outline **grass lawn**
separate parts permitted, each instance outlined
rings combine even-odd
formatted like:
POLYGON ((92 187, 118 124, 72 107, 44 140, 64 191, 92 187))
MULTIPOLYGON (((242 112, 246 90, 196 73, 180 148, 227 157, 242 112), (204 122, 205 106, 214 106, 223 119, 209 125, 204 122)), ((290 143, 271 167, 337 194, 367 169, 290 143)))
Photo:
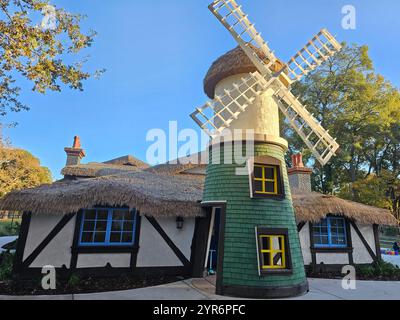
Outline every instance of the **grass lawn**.
POLYGON ((19 232, 20 222, 21 224, 20 220, 13 220, 15 221, 7 220, 0 220, 0 237, 9 236, 17 236, 19 232))

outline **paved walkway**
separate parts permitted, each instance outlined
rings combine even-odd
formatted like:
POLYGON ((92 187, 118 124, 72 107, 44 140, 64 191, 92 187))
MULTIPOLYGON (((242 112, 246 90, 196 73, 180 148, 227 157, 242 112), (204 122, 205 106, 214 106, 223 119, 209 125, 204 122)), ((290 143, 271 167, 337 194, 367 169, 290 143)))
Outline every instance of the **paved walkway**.
MULTIPOLYGON (((45 300, 49 299, 54 300, 225 300, 233 298, 219 296, 215 295, 215 281, 212 277, 205 279, 192 279, 154 287, 144 288, 125 291, 112 292, 89 294, 82 294, 58 296, 17 297, 5 296, 0 296, 0 300, 45 300)), ((357 290, 344 290, 341 286, 341 280, 315 279, 309 279, 310 291, 308 294, 287 300, 400 300, 400 282, 389 282, 357 281, 357 290)))

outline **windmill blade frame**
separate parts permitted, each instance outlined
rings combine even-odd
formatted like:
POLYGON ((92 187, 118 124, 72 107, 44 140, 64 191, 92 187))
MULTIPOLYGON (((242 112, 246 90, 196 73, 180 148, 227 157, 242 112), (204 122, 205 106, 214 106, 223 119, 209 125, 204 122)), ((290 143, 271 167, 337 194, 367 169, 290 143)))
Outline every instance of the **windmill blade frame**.
POLYGON ((242 49, 256 66, 261 75, 265 77, 267 76, 272 77, 271 67, 278 61, 272 50, 268 47, 267 42, 263 40, 260 33, 255 28, 255 24, 251 23, 246 14, 242 11, 242 7, 237 4, 235 0, 216 0, 208 6, 210 10, 225 27, 239 44, 242 49))
POLYGON ((329 132, 322 127, 320 123, 292 93, 278 80, 276 83, 281 87, 275 92, 274 97, 280 109, 296 132, 311 151, 314 156, 322 166, 326 165, 329 161, 336 153, 340 146, 336 141, 329 133, 329 132))
POLYGON ((249 74, 234 84, 232 89, 228 90, 221 96, 216 96, 214 100, 209 101, 190 115, 192 118, 210 137, 215 138, 226 129, 230 126, 231 122, 237 119, 254 101, 258 97, 267 89, 270 84, 269 82, 265 80, 259 72, 255 72, 249 74))
POLYGON ((300 80, 305 76, 318 67, 324 62, 337 53, 342 49, 342 45, 331 35, 327 29, 322 29, 319 33, 314 36, 307 44, 292 57, 281 72, 287 74, 291 82, 292 83, 300 80))

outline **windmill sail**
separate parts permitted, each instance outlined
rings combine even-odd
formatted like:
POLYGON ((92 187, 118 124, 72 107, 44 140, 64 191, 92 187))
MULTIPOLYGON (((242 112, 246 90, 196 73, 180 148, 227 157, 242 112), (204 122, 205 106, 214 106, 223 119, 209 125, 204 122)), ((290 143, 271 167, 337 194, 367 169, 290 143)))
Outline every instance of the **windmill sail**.
POLYGON ((294 95, 281 83, 281 88, 273 95, 281 111, 286 117, 294 129, 299 135, 311 151, 314 156, 320 163, 323 166, 334 156, 339 147, 338 143, 330 135, 328 131, 324 129, 318 121, 314 118, 294 95))
POLYGON ((233 120, 238 119, 239 115, 252 105, 256 97, 263 93, 268 88, 269 84, 258 72, 254 72, 243 78, 238 82, 234 84, 232 90, 225 90, 225 94, 221 96, 216 96, 214 100, 207 102, 204 106, 197 108, 195 112, 191 114, 192 119, 209 135, 213 138, 219 135, 224 130, 229 127, 233 120))
POLYGON ((208 7, 217 18, 228 30, 238 43, 242 49, 256 66, 260 73, 264 76, 272 75, 270 68, 276 63, 277 59, 274 54, 263 39, 260 33, 255 29, 255 25, 250 22, 247 15, 243 13, 241 6, 238 5, 235 0, 216 0, 208 7))
POLYGON ((315 69, 328 59, 341 50, 342 46, 340 44, 326 29, 322 29, 319 33, 312 38, 286 65, 282 72, 287 74, 292 82, 298 81, 315 69))

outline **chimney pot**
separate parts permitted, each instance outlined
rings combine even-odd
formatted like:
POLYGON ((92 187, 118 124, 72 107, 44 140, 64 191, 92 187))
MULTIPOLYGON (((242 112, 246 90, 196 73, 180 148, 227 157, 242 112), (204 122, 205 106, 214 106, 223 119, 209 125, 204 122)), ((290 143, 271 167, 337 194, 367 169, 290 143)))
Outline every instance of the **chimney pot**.
POLYGON ((288 169, 289 181, 291 188, 294 193, 311 192, 311 179, 312 169, 305 167, 303 161, 301 152, 300 153, 292 155, 292 167, 288 169))
POLYGON ((85 157, 85 151, 81 148, 81 144, 79 136, 75 136, 72 148, 67 147, 64 149, 67 155, 66 167, 67 166, 79 165, 82 158, 85 157))

